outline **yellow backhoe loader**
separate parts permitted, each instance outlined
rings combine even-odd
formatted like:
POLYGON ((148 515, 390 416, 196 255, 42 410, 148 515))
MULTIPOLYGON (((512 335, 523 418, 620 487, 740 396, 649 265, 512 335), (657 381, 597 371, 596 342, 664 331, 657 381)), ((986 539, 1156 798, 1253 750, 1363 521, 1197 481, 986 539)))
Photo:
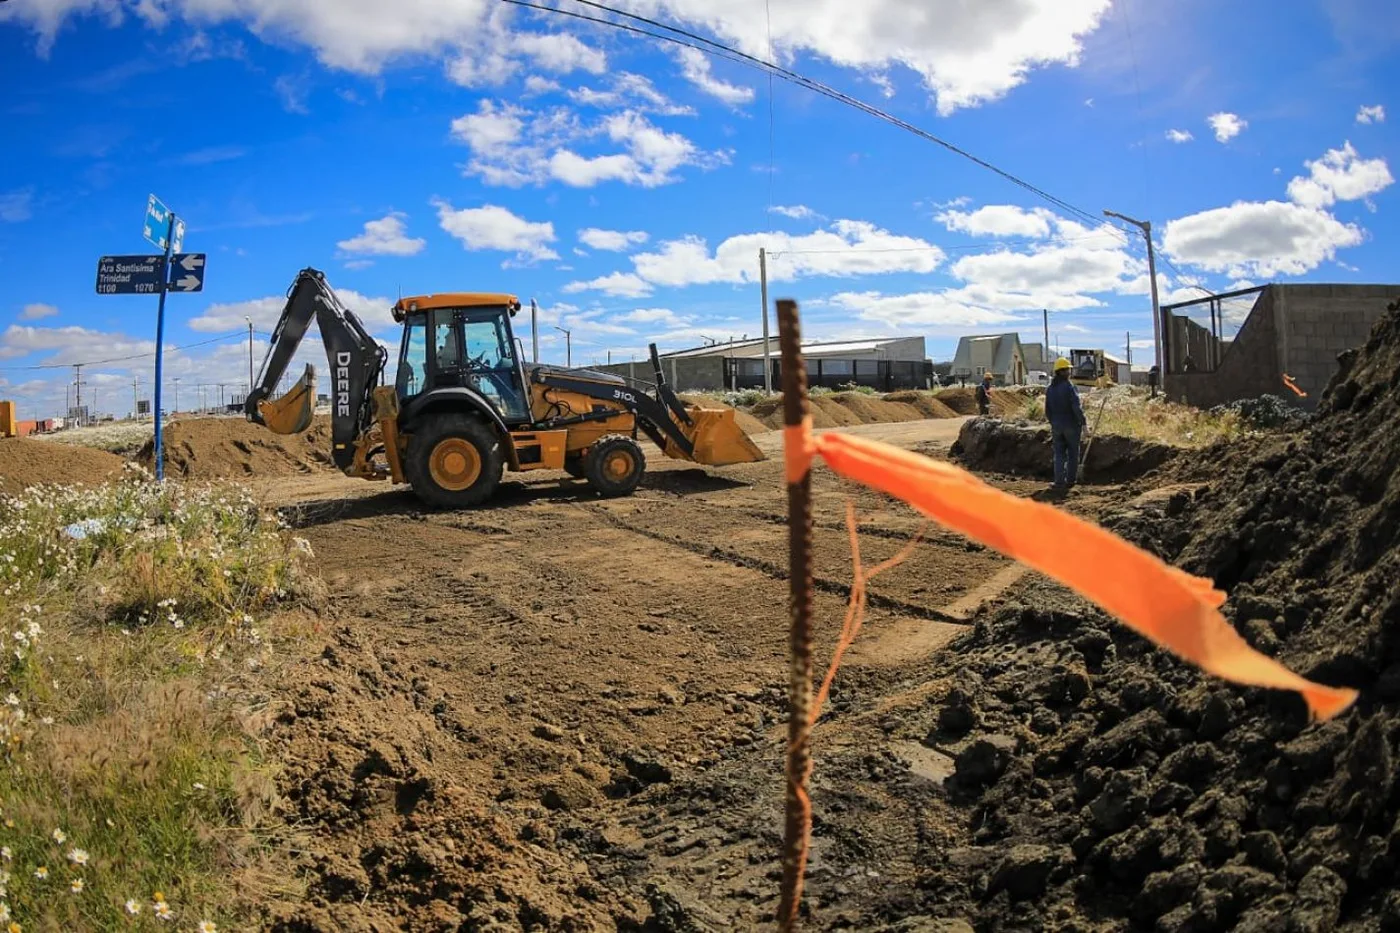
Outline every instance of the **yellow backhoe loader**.
POLYGON ((311 425, 317 395, 315 367, 308 365, 299 381, 281 398, 271 398, 315 317, 331 369, 332 460, 348 476, 410 483, 421 500, 434 507, 463 508, 478 505, 492 496, 506 467, 514 471, 560 469, 585 480, 603 496, 630 495, 642 478, 646 459, 636 437, 642 432, 668 457, 714 466, 764 460, 765 456, 736 424, 733 409, 685 405, 666 384, 654 344, 650 346, 654 386, 599 372, 525 363, 511 323, 521 304, 512 294, 450 293, 400 299, 392 308, 393 318, 404 326, 394 384, 381 385, 388 355, 353 312, 340 302, 320 271, 305 268, 292 285, 257 384, 244 402, 248 419, 281 434, 300 433, 311 425))

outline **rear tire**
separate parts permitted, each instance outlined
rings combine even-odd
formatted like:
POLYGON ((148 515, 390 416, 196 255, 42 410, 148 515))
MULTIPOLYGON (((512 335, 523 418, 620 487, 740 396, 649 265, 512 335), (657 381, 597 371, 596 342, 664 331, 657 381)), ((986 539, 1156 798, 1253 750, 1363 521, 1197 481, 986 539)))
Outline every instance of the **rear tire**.
POLYGON ((491 497, 500 482, 504 458, 500 440, 493 429, 478 418, 461 414, 439 414, 429 416, 417 426, 410 441, 405 472, 417 496, 428 506, 446 509, 462 509, 479 505, 491 497))
POLYGON ((633 438, 623 435, 609 435, 601 439, 590 448, 583 464, 585 478, 595 491, 605 497, 618 497, 631 494, 639 484, 645 469, 645 456, 640 446, 633 438))

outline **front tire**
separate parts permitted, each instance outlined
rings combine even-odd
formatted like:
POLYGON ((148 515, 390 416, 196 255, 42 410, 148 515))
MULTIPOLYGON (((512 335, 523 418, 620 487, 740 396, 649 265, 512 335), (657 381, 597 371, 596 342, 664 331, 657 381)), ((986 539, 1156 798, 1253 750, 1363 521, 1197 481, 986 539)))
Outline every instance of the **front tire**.
POLYGON ((500 482, 504 459, 500 441, 495 432, 480 419, 460 414, 432 415, 417 427, 409 445, 406 472, 416 495, 425 503, 435 508, 460 509, 478 506, 491 497, 500 482))
POLYGON ((640 446, 633 438, 622 435, 610 435, 601 439, 591 447, 584 462, 584 475, 591 487, 604 497, 618 497, 631 494, 639 484, 645 469, 645 456, 640 446))

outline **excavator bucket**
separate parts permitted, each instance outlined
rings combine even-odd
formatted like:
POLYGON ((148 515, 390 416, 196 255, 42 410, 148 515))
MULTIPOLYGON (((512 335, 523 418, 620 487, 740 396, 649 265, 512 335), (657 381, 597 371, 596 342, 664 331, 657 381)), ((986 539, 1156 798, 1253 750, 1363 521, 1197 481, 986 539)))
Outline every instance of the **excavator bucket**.
POLYGON ((694 447, 693 460, 701 464, 718 466, 766 460, 766 456, 736 423, 734 410, 691 407, 686 410, 694 424, 685 429, 694 447))
POLYGON ((300 433, 309 427, 313 419, 316 393, 316 375, 314 366, 308 364, 301 379, 281 398, 261 400, 256 403, 259 421, 275 433, 286 435, 300 433))

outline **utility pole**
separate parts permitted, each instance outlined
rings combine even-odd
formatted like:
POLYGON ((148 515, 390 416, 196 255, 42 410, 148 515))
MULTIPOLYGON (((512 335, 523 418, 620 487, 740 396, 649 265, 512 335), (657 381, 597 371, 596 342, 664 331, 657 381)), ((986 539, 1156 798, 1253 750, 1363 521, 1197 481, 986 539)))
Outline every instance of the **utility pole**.
POLYGON ((759 260, 761 291, 762 313, 764 392, 772 393, 772 387, 770 349, 770 339, 766 261, 766 249, 760 246, 759 253, 759 260))
POLYGON ((254 363, 253 342, 254 332, 253 323, 250 317, 245 317, 248 326, 249 342, 249 385, 253 385, 254 373, 254 363))
POLYGON ((1159 383, 1164 392, 1166 372, 1163 363, 1162 326, 1159 299, 1155 268, 1155 256, 1151 233, 1151 225, 1149 221, 1140 221, 1112 211, 1104 210, 1106 216, 1117 218, 1138 228, 1142 233, 1146 242, 1152 305, 1152 319, 1154 336, 1155 362, 1159 375, 1159 383))
POLYGON ((565 334, 566 340, 566 367, 572 368, 571 359, 571 330, 556 326, 553 328, 565 334))
POLYGON ((1130 331, 1125 333, 1125 349, 1126 359, 1130 367, 1132 362, 1132 354, 1131 335, 1130 331))
POLYGON ((532 344, 532 362, 539 364, 539 345, 538 322, 538 306, 536 300, 531 298, 531 322, 532 344))
POLYGON ((139 420, 139 376, 133 376, 133 404, 132 415, 133 419, 139 420))
POLYGON ((173 412, 178 414, 179 408, 179 389, 180 377, 173 377, 174 389, 174 405, 173 412))
MULTIPOLYGON (((80 412, 82 407, 82 391, 81 372, 82 364, 75 364, 75 379, 74 396, 76 401, 72 407, 80 412)), ((79 415, 78 419, 81 424, 85 420, 79 415)))
POLYGON ((1044 346, 1047 353, 1050 351, 1050 342, 1048 324, 1048 309, 1043 309, 1044 346))

